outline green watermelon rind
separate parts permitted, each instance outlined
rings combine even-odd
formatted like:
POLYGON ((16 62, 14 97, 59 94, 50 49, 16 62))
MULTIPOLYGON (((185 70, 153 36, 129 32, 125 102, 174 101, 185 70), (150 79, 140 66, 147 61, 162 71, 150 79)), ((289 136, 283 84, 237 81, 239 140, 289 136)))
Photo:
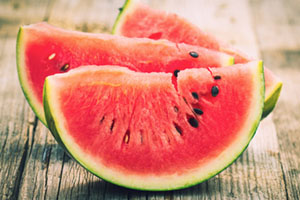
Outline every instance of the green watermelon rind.
MULTIPOLYGON (((154 185, 150 186, 146 184, 146 187, 141 186, 141 184, 128 184, 123 177, 109 177, 109 169, 103 171, 99 171, 97 166, 92 164, 92 159, 89 163, 89 158, 75 146, 78 145, 65 138, 67 132, 62 124, 64 119, 57 117, 61 114, 55 104, 49 103, 54 95, 52 94, 51 85, 49 82, 49 78, 46 78, 44 86, 44 105, 46 118, 49 128, 54 136, 58 141, 75 160, 81 165, 96 176, 114 184, 128 188, 139 190, 161 191, 183 189, 203 182, 213 177, 223 171, 235 161, 245 150, 254 136, 259 124, 263 110, 264 100, 264 94, 265 90, 264 85, 264 74, 262 61, 259 61, 255 72, 253 72, 254 76, 257 80, 256 91, 258 95, 256 95, 255 108, 252 113, 253 115, 250 119, 251 125, 244 124, 248 133, 249 134, 241 134, 242 140, 236 140, 233 145, 222 154, 223 160, 220 168, 216 167, 213 170, 206 174, 201 174, 201 178, 194 178, 190 180, 185 180, 185 184, 172 185, 166 185, 163 187, 157 187, 154 185), (226 156, 229 151, 230 157, 226 156)), ((215 159, 214 162, 216 162, 222 159, 215 159)), ((127 180, 132 180, 130 176, 127 180)))
POLYGON ((266 96, 264 107, 263 113, 262 115, 262 119, 268 116, 274 109, 278 101, 282 87, 282 82, 278 82, 275 86, 274 84, 273 90, 268 94, 270 95, 266 96))
POLYGON ((124 4, 117 17, 112 29, 112 34, 116 34, 118 29, 118 25, 119 25, 123 18, 123 14, 124 15, 127 13, 125 12, 129 12, 131 6, 134 5, 134 0, 126 0, 124 4))
POLYGON ((45 126, 47 127, 45 116, 42 107, 40 108, 35 107, 41 104, 38 103, 34 103, 34 101, 38 101, 36 97, 33 93, 26 78, 27 77, 25 69, 25 63, 24 53, 22 53, 24 50, 22 44, 26 44, 24 42, 24 38, 23 29, 24 28, 20 27, 17 37, 16 48, 16 60, 18 77, 20 84, 22 90, 27 101, 32 109, 36 115, 45 126))
POLYGON ((45 117, 47 115, 49 116, 45 119, 49 129, 50 129, 53 136, 58 143, 60 145, 65 149, 68 154, 72 157, 68 150, 64 144, 59 136, 58 132, 56 128, 55 123, 53 119, 54 119, 51 114, 50 107, 47 100, 48 99, 47 97, 46 88, 46 84, 44 84, 43 91, 43 101, 45 117))

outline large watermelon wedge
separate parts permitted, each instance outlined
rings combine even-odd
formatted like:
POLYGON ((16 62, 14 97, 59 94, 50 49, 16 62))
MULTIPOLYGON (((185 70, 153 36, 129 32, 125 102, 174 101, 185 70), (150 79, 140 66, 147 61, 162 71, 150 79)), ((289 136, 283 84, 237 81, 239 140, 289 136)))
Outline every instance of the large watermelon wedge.
MULTIPOLYGON (((196 26, 187 21, 187 20, 172 13, 167 13, 163 11, 155 10, 145 5, 140 3, 136 0, 127 0, 120 13, 116 21, 112 33, 129 37, 135 37, 157 39, 166 39, 176 43, 184 43, 204 47, 226 53, 235 57, 235 63, 242 63, 249 62, 251 59, 247 55, 227 44, 218 40, 213 36, 204 32, 196 26)), ((279 78, 274 75, 270 70, 265 67, 265 79, 266 83, 265 104, 263 117, 266 117, 274 108, 279 97, 282 86, 282 83, 279 78)))
POLYGON ((182 44, 177 45, 166 40, 157 41, 148 39, 135 39, 105 34, 91 34, 65 30, 51 26, 45 23, 35 24, 21 27, 19 31, 17 45, 17 62, 19 79, 24 93, 29 103, 40 120, 45 124, 45 120, 42 102, 42 93, 44 81, 47 76, 57 73, 62 73, 82 65, 119 65, 127 67, 131 70, 145 72, 172 72, 188 68, 211 67, 219 67, 233 64, 234 58, 225 54, 199 47, 182 44), (198 58, 190 56, 191 51, 193 53, 197 52, 198 58))
POLYGON ((172 83, 172 73, 149 73, 135 72, 123 67, 113 66, 90 66, 78 68, 66 73, 47 77, 44 86, 44 103, 47 122, 51 131, 73 157, 83 166, 96 175, 108 181, 125 187, 146 190, 168 190, 188 187, 203 181, 215 175, 227 167, 244 151, 254 134, 260 121, 264 102, 264 80, 262 62, 261 61, 223 68, 199 69, 187 69, 179 72, 177 81, 178 91, 172 83))

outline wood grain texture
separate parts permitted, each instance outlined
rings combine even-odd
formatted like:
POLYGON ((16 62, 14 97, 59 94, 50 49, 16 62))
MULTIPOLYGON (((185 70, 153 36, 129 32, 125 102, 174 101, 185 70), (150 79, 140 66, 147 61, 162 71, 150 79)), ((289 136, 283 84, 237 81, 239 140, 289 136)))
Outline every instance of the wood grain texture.
POLYGON ((280 75, 284 83, 282 94, 274 113, 262 122, 256 135, 248 148, 236 162, 214 178, 190 188, 176 191, 160 192, 143 192, 122 188, 101 180, 85 170, 81 166, 71 159, 57 143, 47 129, 35 117, 24 98, 17 79, 15 59, 15 44, 18 27, 22 24, 34 23, 43 20, 64 28, 89 32, 109 32, 118 13, 118 8, 123 5, 123 0, 91 0, 87 1, 79 0, 74 1, 62 0, 47 1, 37 0, 31 0, 25 1, 16 0, 12 1, 0 1, 0 134, 0 199, 133 199, 137 200, 192 199, 299 199, 300 193, 300 166, 299 113, 300 101, 299 97, 300 73, 300 18, 299 14, 300 4, 292 0, 259 1, 255 0, 216 0, 212 1, 198 0, 141 0, 154 8, 174 12, 186 18, 206 31, 213 33, 219 38, 225 40, 257 58, 261 56, 264 60, 266 65, 280 75))
POLYGON ((1 98, 0 113, 0 139, 1 137, 0 147, 0 199, 11 199, 16 198, 19 192, 19 186, 23 171, 24 171, 24 165, 26 161, 27 152, 29 151, 29 134, 33 127, 29 120, 29 110, 22 93, 16 77, 15 56, 15 38, 4 37, 0 39, 1 52, 0 57, 1 62, 0 69, 1 78, 0 81, 0 94, 1 98))
POLYGON ((251 1, 251 5, 254 15, 253 20, 259 40, 259 45, 261 53, 266 65, 270 66, 273 71, 280 76, 284 84, 278 104, 273 114, 274 121, 277 132, 279 147, 278 157, 281 167, 285 190, 287 199, 300 199, 300 146, 299 137, 300 131, 299 115, 300 103, 299 98, 300 92, 299 88, 300 82, 300 45, 299 40, 300 20, 299 16, 300 4, 295 1, 276 1, 273 3, 266 1, 251 1), (265 13, 269 13, 267 16, 265 13), (262 25, 266 25, 264 28, 262 25))

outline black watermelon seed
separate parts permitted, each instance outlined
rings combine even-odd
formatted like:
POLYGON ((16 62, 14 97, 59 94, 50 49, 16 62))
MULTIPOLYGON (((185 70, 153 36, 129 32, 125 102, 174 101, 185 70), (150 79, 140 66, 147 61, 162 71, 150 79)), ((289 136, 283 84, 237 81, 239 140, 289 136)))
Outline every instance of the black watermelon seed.
POLYGON ((180 126, 178 124, 174 123, 174 126, 176 130, 179 134, 182 134, 182 130, 180 126))
POLYGON ((111 132, 112 131, 114 127, 115 122, 115 118, 114 120, 113 118, 112 123, 110 127, 111 132))
POLYGON ((179 72, 181 71, 177 69, 176 70, 175 69, 173 73, 175 77, 177 77, 179 72))
POLYGON ((199 124, 198 125, 198 121, 193 117, 190 117, 188 120, 189 123, 192 127, 197 128, 199 124))
POLYGON ((211 93, 213 97, 216 97, 217 96, 219 92, 219 88, 217 86, 213 86, 211 90, 211 93))
POLYGON ((101 124, 103 121, 104 121, 105 117, 106 116, 103 116, 100 121, 101 124))
POLYGON ((121 11, 123 10, 123 7, 121 7, 117 9, 119 9, 119 11, 121 11))
POLYGON ((188 103, 185 97, 183 97, 184 102, 187 104, 188 104, 188 103))
POLYGON ((62 66, 60 70, 65 72, 66 71, 68 70, 70 66, 68 65, 70 64, 66 64, 62 66))
POLYGON ((174 110, 177 114, 178 110, 178 107, 174 106, 174 110))
POLYGON ((196 99, 198 100, 199 98, 198 94, 196 92, 192 92, 192 96, 196 99))
POLYGON ((221 78, 221 76, 217 75, 215 76, 214 77, 215 80, 220 80, 221 78))
POLYGON ((189 55, 193 57, 194 58, 198 58, 198 56, 199 56, 197 52, 192 51, 188 53, 190 54, 189 55))
POLYGON ((198 108, 195 108, 193 109, 196 114, 198 115, 202 115, 203 113, 203 111, 202 110, 198 108))

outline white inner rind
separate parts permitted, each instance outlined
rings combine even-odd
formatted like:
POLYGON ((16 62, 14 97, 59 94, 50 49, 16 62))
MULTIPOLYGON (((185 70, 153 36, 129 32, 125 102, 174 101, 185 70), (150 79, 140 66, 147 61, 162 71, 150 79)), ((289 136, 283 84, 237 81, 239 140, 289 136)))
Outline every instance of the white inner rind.
POLYGON ((67 124, 66 120, 61 112, 59 107, 60 101, 56 92, 59 91, 59 83, 57 83, 54 76, 46 78, 45 89, 46 95, 50 113, 46 113, 47 120, 50 120, 51 116, 52 116, 59 136, 67 149, 80 164, 96 175, 112 183, 130 188, 146 190, 167 190, 183 188, 199 183, 217 174, 233 162, 243 151, 247 146, 254 134, 260 121, 264 100, 264 79, 262 61, 256 61, 248 64, 252 65, 251 70, 252 74, 248 74, 253 77, 253 94, 251 105, 249 105, 251 112, 250 111, 246 120, 245 118, 243 128, 237 133, 238 137, 233 141, 231 145, 215 158, 204 164, 183 174, 173 174, 156 176, 152 174, 148 175, 125 174, 120 171, 109 168, 102 164, 99 160, 96 161, 92 155, 87 155, 68 133, 65 124, 67 124))

